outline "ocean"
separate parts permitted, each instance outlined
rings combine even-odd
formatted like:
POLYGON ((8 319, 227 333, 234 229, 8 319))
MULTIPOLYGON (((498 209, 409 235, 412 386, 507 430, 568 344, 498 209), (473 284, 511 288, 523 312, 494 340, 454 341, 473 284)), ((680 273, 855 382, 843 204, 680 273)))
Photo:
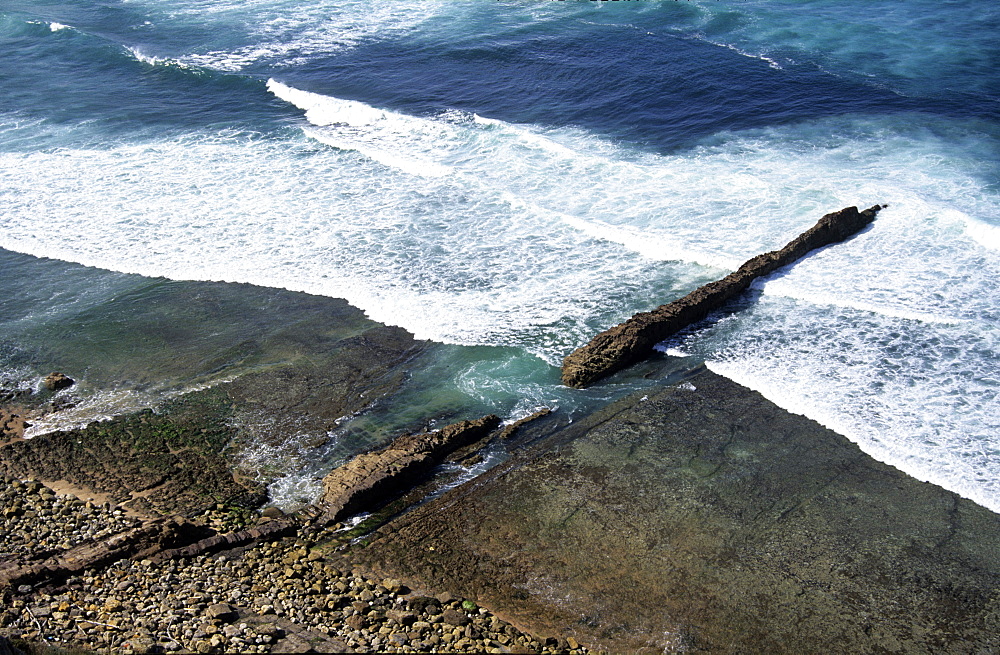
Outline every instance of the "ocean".
POLYGON ((68 2, 7 0, 0 9, 0 286, 0 378, 6 386, 31 386, 52 369, 77 376, 77 406, 36 423, 28 436, 147 405, 293 357, 298 347, 287 331, 316 317, 310 302, 272 304, 274 289, 345 299, 372 319, 437 343, 434 362, 414 373, 408 391, 379 425, 392 426, 420 411, 497 412, 510 421, 547 405, 572 418, 650 382, 624 374, 582 392, 559 386, 560 359, 604 329, 721 277, 758 252, 779 248, 830 211, 886 203, 871 229, 758 283, 741 303, 661 345, 664 352, 707 367, 847 436, 876 458, 1000 512, 1000 4, 983 0, 807 0, 312 0, 79 0, 68 2), (192 303, 191 280, 255 284, 254 301, 192 303))

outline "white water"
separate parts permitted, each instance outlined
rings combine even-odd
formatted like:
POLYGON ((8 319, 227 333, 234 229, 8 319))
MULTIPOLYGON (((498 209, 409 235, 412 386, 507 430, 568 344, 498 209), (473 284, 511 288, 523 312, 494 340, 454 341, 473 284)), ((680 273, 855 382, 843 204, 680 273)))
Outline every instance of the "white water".
POLYGON ((306 63, 316 57, 352 48, 371 40, 391 38, 408 33, 433 18, 450 10, 449 3, 431 0, 409 3, 386 0, 319 1, 306 3, 283 0, 267 2, 236 3, 189 0, 167 3, 132 0, 137 4, 144 5, 151 15, 150 24, 191 24, 204 32, 200 43, 185 52, 166 52, 152 58, 162 61, 169 60, 188 66, 235 73, 256 65, 292 67, 306 63))
POLYGON ((989 185, 989 170, 968 143, 992 139, 973 125, 857 116, 721 136, 708 145, 667 155, 634 151, 576 129, 515 125, 459 112, 430 116, 411 116, 270 83, 271 92, 303 110, 302 137, 281 142, 236 133, 82 149, 0 154, 0 192, 5 208, 1 247, 110 269, 171 278, 238 281, 346 298, 373 318, 443 342, 523 346, 552 364, 599 329, 720 275, 755 253, 781 246, 824 214, 844 206, 889 202, 870 231, 809 258, 760 286, 764 296, 752 312, 730 319, 676 347, 708 358, 714 369, 846 434, 883 460, 1000 510, 997 291, 1000 267, 996 238, 1000 201, 989 185), (644 297, 650 279, 658 280, 658 297, 644 297))

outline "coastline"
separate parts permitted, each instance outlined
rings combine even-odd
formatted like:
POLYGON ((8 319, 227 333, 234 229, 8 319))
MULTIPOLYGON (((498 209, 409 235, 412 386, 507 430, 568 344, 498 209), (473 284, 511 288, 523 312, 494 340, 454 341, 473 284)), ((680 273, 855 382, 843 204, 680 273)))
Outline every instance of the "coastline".
MULTIPOLYGON (((192 652, 204 653, 331 652, 561 652, 558 642, 526 635, 470 601, 441 592, 433 596, 415 592, 397 580, 378 578, 356 567, 329 547, 330 534, 303 534, 189 558, 127 557, 53 583, 2 590, 4 611, 0 612, 1 635, 30 650, 34 644, 117 653, 192 652)), ((90 538, 108 540, 141 524, 114 505, 85 503, 70 495, 56 494, 43 484, 4 479, 0 496, 7 525, 0 543, 7 557, 29 557, 45 546, 64 551, 90 538), (27 541, 40 532, 46 536, 46 542, 27 541), (101 533, 92 531, 97 524, 107 526, 101 533)))
MULTIPOLYGON (((0 561, 5 607, 0 627, 20 639, 58 638, 106 652, 279 652, 316 649, 417 652, 582 652, 593 650, 652 652, 827 652, 849 645, 853 652, 963 652, 963 645, 999 646, 1000 529, 999 515, 872 459, 845 437, 774 405, 763 396, 685 360, 658 354, 627 372, 624 389, 640 390, 586 412, 540 412, 513 437, 490 416, 489 437, 471 437, 425 480, 424 444, 444 422, 473 418, 481 406, 444 395, 410 406, 414 398, 439 395, 440 388, 415 389, 455 361, 434 359, 442 348, 366 318, 346 302, 266 289, 259 296, 269 308, 288 308, 297 321, 291 326, 268 324, 245 333, 230 380, 80 428, 17 439, 22 423, 5 417, 0 459, 5 473, 34 483, 5 482, 4 527, 16 524, 29 550, 0 561), (270 479, 246 466, 251 448, 275 458, 294 449, 298 462, 313 461, 309 475, 355 456, 358 490, 343 489, 343 507, 307 505, 291 517, 272 507, 261 515, 270 479), (408 428, 388 449, 406 442, 417 486, 410 491, 369 476, 382 465, 378 450, 402 425, 408 428), (365 416, 352 444, 339 444, 330 436, 346 416, 365 416), (94 601, 108 590, 141 590, 139 601, 122 594, 114 610, 94 601), (159 581, 183 573, 186 597, 159 581), (345 518, 353 511, 374 511, 359 524, 345 518), (76 532, 62 535, 56 523, 64 519, 76 532), (269 362, 245 370, 244 359, 269 362), (90 529, 102 521, 117 527, 90 529)), ((236 316, 261 303, 252 286, 217 283, 144 283, 178 304, 191 294, 236 316)), ((57 414, 74 401, 37 387, 8 392, 7 414, 34 419, 24 408, 57 414)), ((210 329, 201 318, 171 338, 181 344, 210 329)))
MULTIPOLYGON (((853 652, 966 652, 999 646, 1000 515, 871 459, 845 438, 773 405, 760 395, 702 368, 658 391, 632 395, 567 426, 543 421, 525 426, 523 440, 533 444, 485 474, 424 503, 426 485, 370 526, 338 524, 210 553, 162 560, 138 555, 37 588, 6 588, 2 635, 17 638, 57 637, 106 652, 219 652, 283 652, 308 648, 412 651, 571 652, 594 650, 649 652, 826 652, 847 647, 853 652), (265 599, 286 594, 280 611, 265 599)), ((20 492, 65 507, 55 517, 81 509, 134 526, 120 508, 61 497, 36 485, 21 485, 20 492)), ((204 523, 223 530, 233 506, 217 505, 203 510, 204 523)), ((44 511, 27 518, 54 527, 44 511)))
POLYGON ((514 623, 541 630, 562 626, 588 647, 632 652, 907 653, 965 653, 1000 648, 1000 516, 935 485, 918 480, 865 454, 854 443, 802 416, 790 414, 751 391, 704 369, 659 392, 624 399, 550 437, 544 444, 377 531, 361 554, 370 565, 382 564, 384 573, 440 585, 477 598, 514 623))

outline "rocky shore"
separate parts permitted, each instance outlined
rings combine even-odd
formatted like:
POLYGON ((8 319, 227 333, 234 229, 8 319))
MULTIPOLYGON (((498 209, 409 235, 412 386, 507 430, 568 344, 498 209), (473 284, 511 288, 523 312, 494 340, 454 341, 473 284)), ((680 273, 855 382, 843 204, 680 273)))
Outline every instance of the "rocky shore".
MULTIPOLYGON (((348 530, 338 524, 325 531, 304 529, 289 537, 193 558, 123 559, 52 584, 26 585, 1 590, 0 633, 16 643, 32 642, 112 653, 182 652, 212 653, 325 652, 409 652, 584 653, 576 642, 528 635, 471 601, 444 592, 431 595, 414 591, 398 580, 382 578, 352 565, 349 553, 338 553, 336 536, 348 530)), ((141 521, 109 503, 97 504, 55 492, 42 484, 5 477, 0 480, 0 551, 6 559, 26 558, 44 551, 55 552, 135 528, 141 521)))
MULTIPOLYGON (((50 646, 106 653, 428 652, 579 653, 590 651, 752 653, 986 653, 1000 648, 1000 515, 873 460, 847 439, 803 417, 785 412, 759 395, 686 360, 653 355, 641 376, 664 383, 572 420, 544 409, 504 428, 496 415, 466 422, 470 408, 443 401, 396 432, 409 431, 387 444, 384 424, 363 436, 324 482, 320 503, 287 515, 276 508, 264 509, 266 477, 239 464, 241 448, 260 447, 272 454, 292 441, 307 454, 318 453, 341 417, 370 410, 407 387, 407 370, 432 348, 402 331, 372 324, 353 315, 308 357, 264 366, 223 385, 188 393, 157 408, 22 440, 26 424, 69 403, 67 376, 0 395, 0 655, 9 644, 36 653, 50 646), (450 491, 433 477, 442 463, 471 475, 476 461, 504 446, 502 463, 450 491), (261 418, 259 434, 240 430, 248 415, 261 418)), ((625 330, 625 356, 596 359, 622 365, 667 323, 697 315, 748 281, 742 277, 723 289, 625 330)), ((772 270, 780 261, 769 253, 748 262, 749 272, 772 270)), ((847 212, 853 225, 871 220, 876 208, 847 212)))
POLYGON ((1000 515, 871 458, 846 438, 802 416, 786 412, 756 393, 701 367, 677 383, 626 398, 564 428, 472 482, 381 527, 357 555, 362 563, 380 564, 385 573, 432 586, 448 584, 454 593, 472 595, 506 617, 539 632, 563 630, 591 648, 640 653, 689 652, 725 653, 980 654, 1000 651, 1000 515))

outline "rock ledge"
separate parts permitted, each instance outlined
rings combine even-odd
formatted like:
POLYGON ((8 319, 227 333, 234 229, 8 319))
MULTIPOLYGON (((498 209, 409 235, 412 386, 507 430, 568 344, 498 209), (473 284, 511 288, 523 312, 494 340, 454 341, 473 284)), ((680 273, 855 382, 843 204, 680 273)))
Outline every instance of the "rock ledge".
POLYGON ((653 346, 686 327, 704 318, 747 289, 756 278, 766 275, 794 262, 815 249, 845 240, 872 222, 883 206, 875 205, 861 213, 853 206, 824 216, 811 228, 779 250, 765 253, 748 260, 735 272, 720 280, 706 284, 680 299, 647 312, 638 313, 628 320, 595 336, 590 343, 577 349, 564 359, 561 379, 567 386, 581 388, 647 357, 652 353, 653 346))

